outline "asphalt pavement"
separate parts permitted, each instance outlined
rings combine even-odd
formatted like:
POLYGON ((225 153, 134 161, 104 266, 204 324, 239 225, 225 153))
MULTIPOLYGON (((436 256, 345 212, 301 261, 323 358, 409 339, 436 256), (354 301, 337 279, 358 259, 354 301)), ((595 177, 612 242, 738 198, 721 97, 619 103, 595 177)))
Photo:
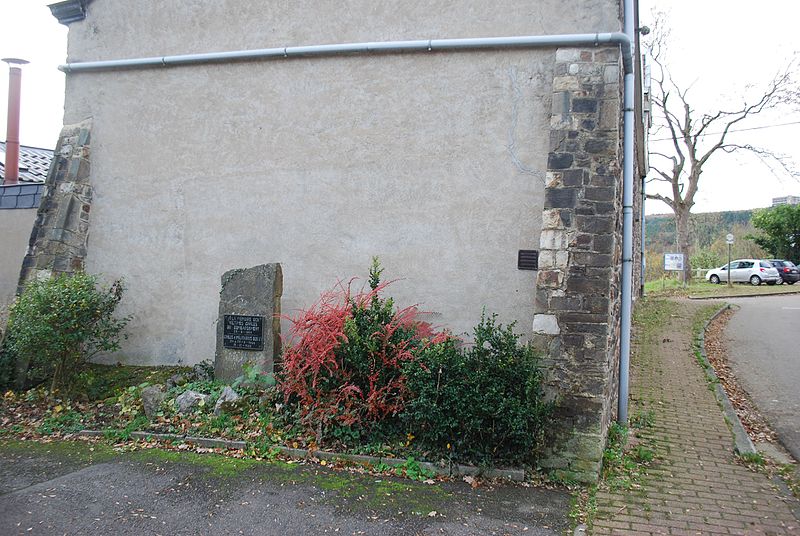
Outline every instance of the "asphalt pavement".
POLYGON ((72 442, 44 443, 10 440, 0 442, 0 535, 22 534, 208 535, 239 535, 376 534, 383 535, 562 534, 568 528, 569 493, 508 484, 474 489, 465 482, 427 484, 404 479, 336 471, 315 465, 233 459, 215 455, 152 449, 121 453, 102 443, 72 442))
POLYGON ((747 391, 762 414, 772 425, 782 443, 792 454, 795 459, 800 460, 800 294, 743 298, 730 298, 726 300, 741 307, 732 317, 726 329, 730 365, 741 386, 747 391))

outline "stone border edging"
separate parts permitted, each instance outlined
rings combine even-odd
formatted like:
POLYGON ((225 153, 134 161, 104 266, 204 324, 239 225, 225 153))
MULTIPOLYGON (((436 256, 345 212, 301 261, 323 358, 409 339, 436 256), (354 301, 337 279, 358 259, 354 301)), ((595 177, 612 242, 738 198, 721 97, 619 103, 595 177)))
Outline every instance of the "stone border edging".
POLYGON ((709 361, 705 349, 705 334, 710 324, 725 311, 731 308, 731 304, 727 304, 722 307, 704 324, 703 328, 694 340, 699 345, 699 353, 702 361, 705 374, 708 380, 713 383, 715 387, 714 392, 718 401, 721 405, 726 420, 730 425, 731 430, 734 440, 734 451, 739 454, 756 454, 757 451, 753 443, 743 426, 728 396, 713 367, 709 361))
POLYGON ((794 289, 785 292, 763 293, 738 294, 734 295, 708 296, 687 296, 687 299, 694 300, 702 300, 723 299, 732 298, 755 297, 777 296, 784 295, 791 295, 800 293, 800 288, 794 289))
MULTIPOLYGON (((525 481, 525 471, 521 469, 507 468, 490 468, 484 469, 475 466, 452 463, 444 466, 422 461, 416 462, 421 468, 440 476, 450 477, 467 476, 482 476, 488 478, 498 478, 518 482, 525 481)), ((407 460, 400 458, 377 457, 373 456, 338 453, 316 450, 301 449, 275 445, 273 448, 285 456, 296 459, 316 458, 327 461, 341 461, 359 464, 370 464, 375 466, 382 464, 393 467, 405 465, 407 460)), ((175 441, 183 443, 196 445, 205 448, 224 448, 236 450, 245 450, 247 442, 241 441, 198 437, 138 431, 133 431, 130 435, 131 439, 169 441, 175 441)), ((105 432, 98 430, 81 430, 77 435, 83 437, 103 437, 105 432)))

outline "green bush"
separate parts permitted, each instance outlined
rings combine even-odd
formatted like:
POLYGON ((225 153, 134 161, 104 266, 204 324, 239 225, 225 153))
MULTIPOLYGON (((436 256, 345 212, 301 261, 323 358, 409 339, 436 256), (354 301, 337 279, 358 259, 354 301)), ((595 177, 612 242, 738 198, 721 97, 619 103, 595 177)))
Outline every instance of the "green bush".
POLYGON ((511 325, 505 328, 496 321, 496 315, 484 316, 474 330, 474 345, 460 350, 453 338, 426 346, 418 355, 417 359, 406 364, 405 371, 410 396, 401 416, 409 433, 414 436, 417 448, 456 459, 485 465, 503 463, 533 463, 553 413, 553 403, 545 402, 542 390, 542 377, 536 356, 530 346, 521 344, 511 325))
POLYGON ((31 281, 11 308, 4 350, 27 369, 27 384, 35 384, 51 379, 51 392, 58 388, 68 389, 72 379, 92 356, 99 352, 112 352, 118 350, 120 337, 128 318, 114 318, 113 313, 123 294, 123 287, 120 281, 116 281, 109 287, 99 287, 96 276, 80 273, 72 275, 63 275, 50 279, 31 281))

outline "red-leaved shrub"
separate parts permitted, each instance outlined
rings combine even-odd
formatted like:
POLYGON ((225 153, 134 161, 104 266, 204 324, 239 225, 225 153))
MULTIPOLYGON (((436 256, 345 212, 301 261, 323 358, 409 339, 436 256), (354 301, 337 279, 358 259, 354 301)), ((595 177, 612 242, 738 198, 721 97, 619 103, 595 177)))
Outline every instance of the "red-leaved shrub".
POLYGON ((405 408, 408 392, 402 364, 415 359, 415 351, 428 344, 441 341, 450 335, 435 332, 430 325, 418 319, 418 310, 414 306, 396 310, 392 298, 382 298, 381 293, 388 284, 379 281, 381 270, 375 258, 370 273, 370 289, 352 293, 349 285, 340 284, 335 290, 324 293, 316 304, 288 319, 292 322, 289 341, 284 350, 279 385, 287 401, 298 401, 303 422, 316 432, 319 443, 330 428, 336 425, 370 429, 375 424, 397 416, 405 408))

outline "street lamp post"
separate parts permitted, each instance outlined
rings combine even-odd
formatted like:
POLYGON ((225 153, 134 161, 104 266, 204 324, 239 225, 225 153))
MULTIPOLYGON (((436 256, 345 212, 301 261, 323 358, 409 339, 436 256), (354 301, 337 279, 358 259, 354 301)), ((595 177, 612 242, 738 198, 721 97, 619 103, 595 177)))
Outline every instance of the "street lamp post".
POLYGON ((730 277, 731 267, 731 247, 734 242, 734 235, 729 232, 726 236, 726 241, 728 248, 728 254, 727 277, 727 283, 728 287, 731 287, 731 281, 730 277))

